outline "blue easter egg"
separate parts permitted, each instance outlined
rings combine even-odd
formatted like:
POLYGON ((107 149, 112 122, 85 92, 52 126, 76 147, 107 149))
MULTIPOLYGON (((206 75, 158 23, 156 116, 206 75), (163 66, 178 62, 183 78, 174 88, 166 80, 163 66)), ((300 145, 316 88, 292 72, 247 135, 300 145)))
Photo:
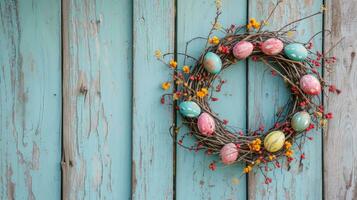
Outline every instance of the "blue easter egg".
POLYGON ((183 116, 193 118, 199 116, 201 112, 201 108, 195 102, 191 101, 183 101, 185 102, 181 102, 179 106, 179 110, 180 112, 183 116))
POLYGON ((285 45, 284 51, 285 55, 292 60, 297 61, 302 61, 306 59, 308 55, 308 51, 307 50, 302 44, 297 43, 293 43, 286 46, 285 45))
POLYGON ((203 64, 205 69, 209 72, 213 74, 215 74, 219 73, 222 67, 222 62, 220 58, 217 54, 210 52, 208 52, 204 57, 204 59, 203 64))
POLYGON ((294 114, 291 120, 291 125, 294 130, 298 132, 304 131, 304 130, 308 128, 311 122, 311 118, 310 114, 305 111, 301 111, 294 114))

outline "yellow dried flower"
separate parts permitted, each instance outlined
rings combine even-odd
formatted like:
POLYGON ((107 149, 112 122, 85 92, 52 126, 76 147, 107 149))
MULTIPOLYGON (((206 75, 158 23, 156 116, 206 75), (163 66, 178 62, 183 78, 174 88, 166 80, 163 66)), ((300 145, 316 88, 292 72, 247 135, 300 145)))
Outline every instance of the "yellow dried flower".
POLYGON ((258 29, 260 28, 261 24, 258 22, 256 22, 252 24, 253 28, 258 29))
POLYGON ((161 58, 162 54, 163 53, 159 50, 156 50, 155 53, 155 57, 157 58, 161 58))
POLYGON ((173 94, 173 98, 174 100, 178 100, 180 98, 180 94, 176 92, 176 93, 173 94))
POLYGON ((162 89, 167 90, 170 88, 171 84, 172 83, 166 82, 165 82, 161 84, 162 89))
POLYGON ((169 64, 172 68, 176 68, 177 66, 177 62, 174 60, 170 60, 169 64))
POLYGON ((288 149, 285 153, 285 156, 290 157, 292 157, 294 153, 294 151, 289 149, 289 151, 288 149))
POLYGON ((321 118, 322 118, 323 114, 320 112, 315 112, 316 117, 321 118))
POLYGON ((248 24, 247 25, 247 29, 251 29, 252 28, 252 24, 250 23, 248 24))
POLYGON ((206 88, 201 88, 201 91, 204 92, 205 95, 209 94, 208 93, 208 89, 206 88))
POLYGON ((188 74, 189 72, 190 74, 190 68, 187 66, 183 66, 183 69, 182 67, 183 72, 188 74))
POLYGON ((271 162, 273 160, 276 159, 276 156, 274 155, 269 155, 269 157, 268 157, 271 162))
POLYGON ((288 149, 289 149, 293 146, 292 145, 289 141, 285 141, 284 145, 285 143, 285 148, 288 149))
POLYGON ((250 18, 249 23, 253 24, 257 22, 255 18, 250 18))
POLYGON ((249 173, 252 169, 252 167, 250 166, 248 166, 244 168, 243 171, 245 173, 249 173))
POLYGON ((326 6, 325 5, 321 5, 320 11, 323 12, 323 11, 327 11, 328 10, 326 6))
POLYGON ((196 95, 200 98, 201 98, 205 97, 208 93, 208 89, 206 88, 201 88, 201 90, 196 92, 196 95))
POLYGON ((326 119, 322 119, 320 120, 320 124, 323 128, 327 128, 328 122, 328 120, 326 119))
POLYGON ((220 41, 218 37, 217 36, 213 36, 213 37, 209 39, 209 43, 212 44, 216 45, 219 44, 220 41))
POLYGON ((257 22, 255 18, 251 18, 249 21, 249 23, 247 25, 247 29, 252 29, 250 28, 259 29, 261 25, 258 21, 257 22))
POLYGON ((260 152, 261 147, 261 143, 262 143, 260 139, 258 138, 254 140, 249 144, 250 149, 258 152, 259 150, 260 152))

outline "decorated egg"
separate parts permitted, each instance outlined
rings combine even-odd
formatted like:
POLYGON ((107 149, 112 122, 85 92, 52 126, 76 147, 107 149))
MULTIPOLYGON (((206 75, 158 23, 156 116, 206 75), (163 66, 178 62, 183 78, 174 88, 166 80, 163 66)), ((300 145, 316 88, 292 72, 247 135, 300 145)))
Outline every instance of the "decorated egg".
POLYGON ((233 50, 233 54, 236 58, 240 59, 244 59, 248 57, 252 52, 254 47, 252 43, 245 41, 241 41, 234 45, 233 50))
POLYGON ((308 51, 307 50, 302 44, 297 43, 293 43, 284 47, 284 54, 289 58, 292 60, 297 61, 302 61, 306 59, 308 55, 308 51))
POLYGON ((230 164, 232 164, 238 157, 238 149, 234 143, 228 143, 227 145, 226 143, 220 151, 220 156, 223 163, 227 165, 230 164))
POLYGON ((203 112, 199 117, 197 123, 198 128, 201 134, 206 136, 210 136, 214 133, 215 129, 215 122, 213 118, 210 114, 203 112))
POLYGON ((306 74, 308 75, 304 75, 300 80, 300 86, 304 93, 308 94, 309 95, 317 95, 321 93, 321 85, 318 79, 314 76, 310 74, 306 74))
POLYGON ((267 55, 276 55, 280 53, 282 51, 283 47, 283 42, 281 40, 274 38, 270 38, 262 43, 261 48, 262 52, 266 54, 267 55))
POLYGON ((294 114, 291 120, 291 125, 294 130, 298 132, 304 131, 305 129, 309 127, 311 121, 311 117, 309 113, 305 111, 301 111, 294 114))
POLYGON ((204 57, 203 66, 204 64, 205 69, 209 72, 213 74, 215 74, 219 73, 222 67, 222 62, 220 58, 217 54, 210 52, 208 52, 204 57))
POLYGON ((272 152, 276 152, 280 150, 283 146, 285 141, 285 136, 283 132, 281 131, 274 131, 272 132, 271 132, 267 135, 266 136, 264 140, 264 146, 267 151, 272 152))
POLYGON ((186 117, 190 117, 191 118, 199 116, 201 112, 201 108, 195 102, 191 101, 183 101, 185 102, 181 102, 179 106, 179 110, 182 115, 186 117))

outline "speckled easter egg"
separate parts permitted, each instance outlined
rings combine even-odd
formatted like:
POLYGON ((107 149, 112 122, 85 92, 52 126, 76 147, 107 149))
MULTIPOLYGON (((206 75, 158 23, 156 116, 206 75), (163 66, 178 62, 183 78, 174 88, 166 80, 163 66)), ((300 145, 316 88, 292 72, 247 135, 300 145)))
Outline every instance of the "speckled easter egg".
POLYGON ((311 117, 309 113, 305 111, 301 111, 294 114, 291 120, 291 125, 294 130, 298 132, 304 131, 307 127, 308 128, 311 122, 311 117))
POLYGON ((191 101, 183 101, 185 102, 181 102, 179 106, 179 110, 180 112, 183 116, 193 118, 199 116, 201 112, 201 108, 195 102, 191 101))
POLYGON ((306 59, 308 55, 308 51, 307 50, 302 44, 296 43, 291 43, 293 44, 288 44, 288 45, 284 47, 284 54, 289 58, 292 60, 297 61, 302 61, 306 59))
POLYGON ((238 157, 238 149, 234 143, 228 143, 227 145, 226 143, 220 151, 220 154, 221 160, 224 164, 229 165, 227 164, 232 164, 238 157))
POLYGON ((306 74, 308 75, 304 75, 300 80, 300 86, 304 93, 308 94, 309 95, 317 95, 321 93, 321 85, 318 79, 314 76, 310 74, 306 74))
POLYGON ((214 133, 215 129, 215 122, 213 118, 210 114, 203 112, 199 117, 197 123, 198 128, 201 134, 206 136, 210 136, 214 133))
POLYGON ((209 72, 213 74, 215 74, 219 73, 222 67, 222 62, 220 58, 217 54, 210 52, 208 52, 204 57, 203 66, 204 64, 205 69, 209 72))
POLYGON ((280 53, 282 51, 283 47, 283 42, 281 40, 274 38, 270 38, 262 43, 261 48, 262 52, 266 54, 267 55, 276 55, 280 53))
POLYGON ((252 43, 245 41, 241 41, 237 43, 236 43, 233 48, 233 54, 236 58, 240 59, 244 59, 248 57, 252 52, 254 47, 252 43))
POLYGON ((266 150, 273 153, 278 151, 283 147, 285 140, 285 136, 283 132, 281 131, 274 131, 272 132, 271 132, 265 137, 264 142, 264 146, 266 150))

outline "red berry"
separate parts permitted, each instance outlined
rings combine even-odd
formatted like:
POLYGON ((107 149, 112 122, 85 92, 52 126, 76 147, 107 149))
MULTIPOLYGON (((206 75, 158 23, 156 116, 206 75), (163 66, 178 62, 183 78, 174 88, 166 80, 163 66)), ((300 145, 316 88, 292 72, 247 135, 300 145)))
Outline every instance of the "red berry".
POLYGON ((302 158, 300 159, 305 159, 305 154, 303 152, 300 157, 302 158))
POLYGON ((217 168, 216 164, 213 162, 209 164, 209 169, 212 169, 210 170, 215 171, 217 168))

